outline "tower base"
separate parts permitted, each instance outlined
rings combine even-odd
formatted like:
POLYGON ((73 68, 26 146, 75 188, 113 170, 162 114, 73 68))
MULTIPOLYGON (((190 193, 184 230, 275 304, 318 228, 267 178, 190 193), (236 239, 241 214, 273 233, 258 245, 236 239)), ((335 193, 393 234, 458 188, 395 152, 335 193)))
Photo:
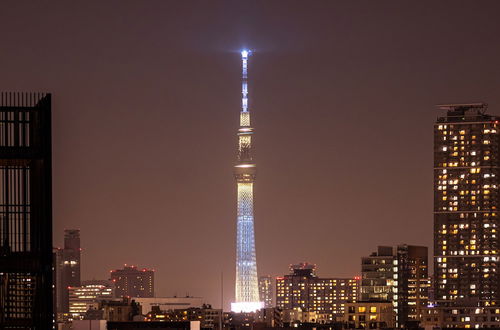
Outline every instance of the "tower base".
POLYGON ((264 302, 234 302, 236 303, 231 303, 231 311, 237 313, 249 313, 254 312, 263 308, 264 308, 264 302))

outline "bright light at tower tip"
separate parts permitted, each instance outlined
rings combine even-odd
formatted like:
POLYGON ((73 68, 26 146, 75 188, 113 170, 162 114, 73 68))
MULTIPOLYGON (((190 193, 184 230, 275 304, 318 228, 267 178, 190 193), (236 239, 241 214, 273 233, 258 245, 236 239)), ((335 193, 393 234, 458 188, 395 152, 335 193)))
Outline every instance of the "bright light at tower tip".
POLYGON ((243 58, 249 57, 248 56, 250 53, 250 51, 248 50, 243 50, 242 49, 241 54, 243 58))

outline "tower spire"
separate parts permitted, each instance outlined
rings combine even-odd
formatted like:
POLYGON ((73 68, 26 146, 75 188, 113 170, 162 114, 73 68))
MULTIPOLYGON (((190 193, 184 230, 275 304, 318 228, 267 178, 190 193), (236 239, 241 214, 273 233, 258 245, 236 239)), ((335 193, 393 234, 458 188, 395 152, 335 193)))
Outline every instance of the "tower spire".
POLYGON ((235 285, 236 293, 235 302, 230 305, 233 312, 252 312, 263 307, 263 303, 259 301, 258 283, 254 231, 254 219, 253 184, 255 180, 256 172, 256 166, 251 155, 253 130, 250 126, 250 114, 248 106, 248 59, 251 52, 247 50, 241 51, 242 61, 242 108, 240 114, 240 126, 238 132, 238 143, 237 162, 234 168, 234 174, 237 184, 237 235, 236 268, 236 281, 235 285))
POLYGON ((247 50, 243 50, 241 53, 242 59, 242 107, 240 115, 240 127, 250 127, 250 115, 248 105, 248 59, 251 53, 251 52, 247 50))

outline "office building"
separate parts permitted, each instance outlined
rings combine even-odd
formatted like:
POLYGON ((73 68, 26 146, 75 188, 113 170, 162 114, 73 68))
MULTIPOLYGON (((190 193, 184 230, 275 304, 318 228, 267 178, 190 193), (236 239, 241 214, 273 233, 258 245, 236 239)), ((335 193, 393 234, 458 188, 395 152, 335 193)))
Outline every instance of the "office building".
POLYGON ((43 329, 51 329, 53 320, 52 258, 52 218, 51 153, 51 95, 36 93, 0 93, 0 324, 2 328, 43 329))
POLYGON ((136 266, 130 266, 124 265, 124 268, 111 271, 110 277, 115 286, 115 297, 132 297, 149 298, 154 297, 154 270, 150 270, 145 268, 139 270, 136 266))
POLYGON ((295 310, 312 314, 316 320, 320 319, 327 323, 331 322, 345 313, 345 307, 347 302, 356 302, 359 298, 359 277, 353 278, 319 278, 316 274, 316 266, 308 263, 302 263, 290 266, 290 274, 276 278, 276 305, 283 310, 295 310))
POLYGON ((105 280, 90 280, 88 281, 83 281, 81 285, 82 286, 68 287, 69 295, 69 312, 73 320, 83 319, 89 309, 99 309, 99 302, 103 300, 109 300, 113 298, 114 288, 113 282, 105 280))
POLYGON ((265 276, 260 276, 259 279, 259 296, 260 301, 264 302, 264 306, 265 308, 269 308, 274 307, 273 299, 274 295, 273 284, 273 280, 271 276, 267 275, 265 276))
POLYGON ((56 265, 54 266, 55 276, 54 282, 56 295, 56 303, 57 313, 69 313, 69 287, 79 287, 81 284, 81 258, 80 235, 80 230, 76 229, 66 229, 64 232, 64 247, 54 249, 56 265))
POLYGON ((241 52, 242 60, 242 108, 240 112, 240 127, 238 131, 238 140, 237 161, 234 167, 234 174, 237 184, 237 229, 236 262, 235 300, 231 305, 232 312, 251 312, 262 308, 264 304, 259 299, 259 294, 257 272, 257 265, 255 248, 254 225, 254 210, 253 187, 256 176, 256 166, 253 160, 252 151, 252 144, 253 128, 251 127, 249 106, 248 99, 248 83, 247 79, 249 51, 245 50, 241 52))
POLYGON ((497 305, 500 297, 499 239, 498 233, 499 217, 499 196, 498 192, 500 156, 499 151, 499 117, 487 114, 487 105, 482 103, 438 105, 438 110, 446 110, 446 115, 438 118, 434 126, 434 259, 435 299, 438 306, 467 306, 484 307, 497 305))
POLYGON ((362 259, 361 302, 389 302, 393 304, 395 314, 395 322, 399 327, 408 326, 412 323, 418 323, 421 310, 427 306, 428 300, 429 281, 428 272, 428 258, 427 247, 402 244, 396 247, 384 246, 379 246, 377 251, 362 259))

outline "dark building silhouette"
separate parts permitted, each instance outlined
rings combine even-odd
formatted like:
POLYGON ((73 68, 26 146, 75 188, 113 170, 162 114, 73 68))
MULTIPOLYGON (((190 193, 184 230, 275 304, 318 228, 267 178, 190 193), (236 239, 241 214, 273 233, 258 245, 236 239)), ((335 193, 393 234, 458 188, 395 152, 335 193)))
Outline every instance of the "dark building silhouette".
POLYGON ((500 296, 499 239, 498 229, 499 223, 499 198, 498 189, 500 174, 500 117, 486 114, 487 105, 482 103, 450 104, 437 106, 441 110, 446 110, 446 116, 439 117, 434 125, 434 258, 435 300, 439 306, 486 306, 498 305, 500 296))
POLYGON ((125 265, 123 269, 120 269, 111 271, 111 279, 115 285, 115 297, 134 297, 147 298, 154 297, 154 270, 144 269, 139 270, 134 266, 129 266, 125 265))
POLYGON ((79 229, 66 229, 64 233, 64 248, 55 249, 55 280, 54 280, 56 291, 56 305, 57 313, 69 313, 69 287, 79 287, 81 284, 81 272, 80 274, 81 262, 80 233, 79 229))
POLYGON ((53 317, 52 276, 52 209, 51 168, 51 95, 35 93, 0 93, 0 328, 39 329, 51 329, 53 317))

